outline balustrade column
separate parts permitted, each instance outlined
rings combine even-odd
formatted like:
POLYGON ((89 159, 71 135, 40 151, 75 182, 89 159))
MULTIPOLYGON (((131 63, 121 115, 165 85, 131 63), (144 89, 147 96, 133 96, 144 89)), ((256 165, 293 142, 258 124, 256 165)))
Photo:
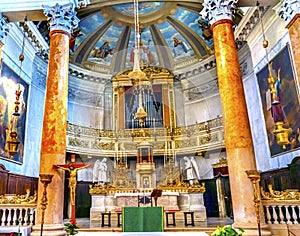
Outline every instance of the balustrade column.
MULTIPOLYGON (((70 35, 73 28, 77 26, 79 20, 76 16, 74 5, 70 3, 62 6, 57 4, 53 7, 45 7, 44 12, 48 19, 50 27, 50 47, 46 91, 43 127, 42 133, 40 165, 40 174, 53 174, 52 182, 47 186, 47 197, 48 201, 47 208, 45 212, 44 225, 43 230, 45 234, 65 235, 63 222, 64 182, 64 173, 53 169, 53 165, 65 163, 66 145, 67 115, 68 82, 69 44, 70 35)), ((38 230, 40 229, 42 211, 41 207, 43 192, 43 184, 39 181, 38 192, 38 197, 37 216, 36 220, 38 224, 33 230, 32 235, 39 234, 38 230)))
MULTIPOLYGON (((300 38, 300 0, 284 0, 282 3, 280 10, 278 11, 280 16, 288 23, 286 27, 287 28, 289 33, 292 50, 293 55, 295 64, 295 68, 297 75, 298 78, 300 78, 300 46, 299 42, 300 38)), ((300 84, 300 79, 299 82, 300 84)))
MULTIPOLYGON (((227 157, 234 218, 234 226, 244 228, 248 236, 253 235, 258 235, 258 227, 254 202, 254 190, 251 182, 247 176, 246 171, 251 170, 256 170, 256 163, 253 144, 251 137, 251 133, 241 74, 238 55, 235 42, 233 30, 233 22, 232 18, 233 12, 236 7, 237 0, 204 0, 203 9, 201 12, 203 18, 209 20, 213 34, 217 71, 220 95, 222 107, 222 113, 224 121, 226 153, 227 157)), ((261 210, 260 222, 262 222, 263 228, 266 228, 264 221, 263 211, 261 210)), ((269 231, 262 229, 264 235, 272 235, 269 231)))

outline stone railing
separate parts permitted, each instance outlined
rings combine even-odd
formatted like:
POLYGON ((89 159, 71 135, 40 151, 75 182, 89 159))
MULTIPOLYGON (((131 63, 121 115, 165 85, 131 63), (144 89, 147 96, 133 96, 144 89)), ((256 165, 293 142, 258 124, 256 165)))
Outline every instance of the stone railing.
POLYGON ((170 128, 170 127, 151 129, 153 128, 135 129, 123 129, 116 132, 109 130, 102 130, 90 127, 84 127, 69 123, 67 133, 67 150, 71 152, 84 153, 90 155, 99 155, 99 153, 109 156, 114 156, 116 151, 116 143, 123 145, 128 155, 135 155, 137 149, 136 145, 145 139, 149 142, 154 143, 153 148, 154 155, 163 155, 166 148, 166 142, 172 142, 175 153, 184 153, 186 149, 190 152, 200 152, 224 147, 224 133, 222 117, 218 117, 218 118, 205 122, 183 127, 170 128))
POLYGON ((0 208, 1 224, 0 230, 1 232, 1 227, 7 226, 11 227, 12 226, 30 226, 34 225, 35 219, 36 204, 22 204, 18 205, 14 204, 0 204, 0 208))
POLYGON ((0 196, 0 235, 3 233, 10 233, 14 232, 18 233, 22 233, 22 235, 27 235, 31 232, 31 228, 35 223, 35 216, 37 204, 37 197, 36 193, 32 196, 30 196, 30 192, 28 189, 26 195, 6 194, 0 196))
POLYGON ((268 185, 269 192, 267 192, 262 189, 261 193, 262 195, 262 203, 264 208, 265 216, 265 221, 269 226, 274 236, 293 236, 300 235, 300 191, 293 189, 288 189, 284 191, 277 191, 273 190, 271 185, 268 185))
POLYGON ((269 224, 299 224, 299 206, 300 201, 296 202, 295 201, 289 202, 286 201, 284 202, 264 201, 264 207, 266 211, 266 222, 269 224))

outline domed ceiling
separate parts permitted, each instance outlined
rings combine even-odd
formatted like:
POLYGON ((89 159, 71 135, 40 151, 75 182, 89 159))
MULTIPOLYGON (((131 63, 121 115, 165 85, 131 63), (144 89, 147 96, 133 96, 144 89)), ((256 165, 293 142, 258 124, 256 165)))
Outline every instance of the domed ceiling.
MULTIPOLYGON (((201 3, 152 2, 140 2, 138 5, 139 10, 140 34, 140 59, 145 65, 159 66, 172 69, 186 60, 194 60, 195 62, 207 57, 213 52, 213 41, 211 37, 204 37, 205 22, 201 18, 199 14, 202 8, 201 3)), ((77 16, 81 19, 78 27, 73 34, 73 39, 70 44, 70 61, 82 67, 96 71, 111 73, 113 74, 132 67, 133 63, 133 50, 135 43, 134 6, 133 2, 131 3, 121 4, 101 7, 97 7, 90 5, 79 10, 77 16)))

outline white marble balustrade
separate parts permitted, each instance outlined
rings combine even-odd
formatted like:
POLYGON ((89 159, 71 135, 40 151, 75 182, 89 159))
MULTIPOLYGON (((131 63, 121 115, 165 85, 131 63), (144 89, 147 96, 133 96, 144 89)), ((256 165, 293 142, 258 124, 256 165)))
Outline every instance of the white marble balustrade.
POLYGON ((1 227, 10 226, 32 226, 35 222, 35 220, 36 204, 22 204, 14 205, 4 204, 0 204, 0 218, 1 220, 0 225, 1 227))
POLYGON ((268 200, 263 200, 262 202, 265 214, 265 220, 272 232, 276 236, 285 236, 300 235, 300 200, 286 200, 282 201, 268 200))
POLYGON ((282 202, 264 200, 263 203, 266 219, 266 223, 271 224, 299 224, 300 222, 300 212, 299 214, 300 206, 300 201, 280 201, 282 202))

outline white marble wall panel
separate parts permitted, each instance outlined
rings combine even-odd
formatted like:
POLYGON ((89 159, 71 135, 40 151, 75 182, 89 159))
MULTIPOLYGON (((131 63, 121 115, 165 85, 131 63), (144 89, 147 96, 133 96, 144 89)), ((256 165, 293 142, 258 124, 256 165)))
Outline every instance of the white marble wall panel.
POLYGON ((185 103, 185 113, 186 125, 191 125, 197 123, 199 123, 216 118, 222 114, 221 107, 220 98, 219 100, 219 95, 215 95, 210 97, 199 100, 193 101, 194 102, 185 103))

